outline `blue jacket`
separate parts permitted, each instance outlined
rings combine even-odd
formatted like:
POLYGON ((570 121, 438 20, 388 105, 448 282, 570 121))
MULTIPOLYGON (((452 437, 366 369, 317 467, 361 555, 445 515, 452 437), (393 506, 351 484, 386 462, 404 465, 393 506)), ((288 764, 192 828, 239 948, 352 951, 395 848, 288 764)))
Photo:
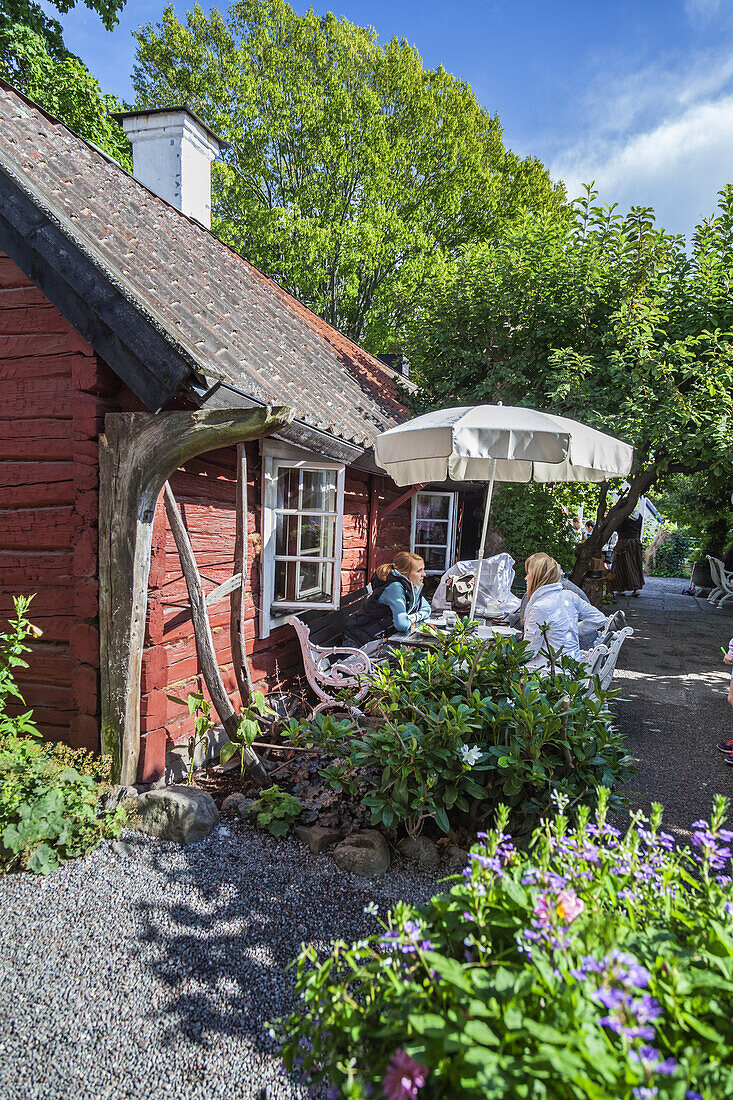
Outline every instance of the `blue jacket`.
POLYGON ((430 606, 422 595, 423 586, 417 588, 409 582, 405 583, 405 578, 393 569, 389 577, 394 576, 394 581, 389 582, 377 597, 377 602, 387 606, 391 611, 395 632, 402 633, 408 633, 412 627, 409 615, 415 615, 418 623, 426 620, 430 614, 430 606), (412 588, 412 599, 408 597, 407 589, 412 588))

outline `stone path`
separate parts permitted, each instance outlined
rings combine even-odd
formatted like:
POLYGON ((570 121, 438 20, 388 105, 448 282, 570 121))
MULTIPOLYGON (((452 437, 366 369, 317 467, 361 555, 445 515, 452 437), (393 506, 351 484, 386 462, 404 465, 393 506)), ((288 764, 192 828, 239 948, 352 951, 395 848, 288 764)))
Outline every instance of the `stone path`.
POLYGON ((639 772, 626 791, 632 807, 649 807, 654 800, 665 806, 665 822, 670 831, 682 837, 689 835, 689 824, 710 812, 713 794, 720 793, 733 797, 733 769, 714 745, 724 738, 733 738, 733 711, 727 702, 729 672, 722 662, 721 646, 726 646, 733 633, 733 609, 716 610, 703 600, 681 594, 688 582, 682 579, 648 578, 639 598, 621 598, 618 603, 636 633, 622 647, 614 686, 622 689, 621 701, 616 704, 620 726, 626 737, 628 749, 638 761, 639 772))

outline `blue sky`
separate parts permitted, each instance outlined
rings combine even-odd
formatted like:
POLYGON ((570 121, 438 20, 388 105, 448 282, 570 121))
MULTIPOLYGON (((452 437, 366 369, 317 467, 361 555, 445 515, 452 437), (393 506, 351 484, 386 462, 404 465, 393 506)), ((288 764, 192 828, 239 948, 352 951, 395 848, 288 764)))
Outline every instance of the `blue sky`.
MULTIPOLYGON (((653 206, 659 222, 670 231, 688 234, 697 222, 715 209, 717 191, 733 179, 733 0, 608 0, 592 3, 569 0, 369 0, 313 1, 317 11, 332 10, 358 24, 374 26, 382 41, 398 35, 417 47, 427 67, 440 65, 471 84, 481 104, 501 117, 507 145, 522 155, 537 155, 574 196, 584 181, 595 180, 603 201, 653 206)), ((61 18, 68 47, 81 56, 106 90, 130 101, 134 98, 130 77, 134 61, 133 27, 159 19, 163 0, 128 0, 115 32, 105 32, 96 14, 81 6, 61 18)), ((179 16, 194 4, 176 3, 179 16)), ((296 10, 304 11, 309 4, 295 0, 296 10)))

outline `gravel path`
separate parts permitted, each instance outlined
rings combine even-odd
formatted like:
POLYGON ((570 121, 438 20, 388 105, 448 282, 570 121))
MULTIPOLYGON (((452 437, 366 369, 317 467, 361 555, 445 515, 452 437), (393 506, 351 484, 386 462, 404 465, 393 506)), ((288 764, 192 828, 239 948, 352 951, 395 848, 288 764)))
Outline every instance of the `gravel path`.
POLYGON ((228 819, 224 828, 188 849, 128 833, 131 855, 119 856, 107 842, 91 855, 44 879, 20 874, 0 881, 0 1100, 155 1100, 159 1098, 275 1100, 306 1097, 306 1091, 288 1078, 264 1023, 290 1010, 293 975, 284 970, 303 940, 324 945, 333 938, 357 939, 375 929, 374 918, 362 913, 367 901, 375 900, 383 913, 397 898, 421 903, 433 895, 438 875, 415 870, 398 857, 388 873, 370 881, 341 873, 328 856, 315 857, 297 840, 276 841, 228 819))
POLYGON ((733 711, 726 701, 730 674, 722 662, 721 645, 726 646, 733 633, 733 609, 716 610, 703 600, 681 594, 689 582, 681 579, 648 578, 639 598, 622 598, 619 603, 635 633, 622 647, 614 687, 622 688, 621 701, 616 704, 620 727, 626 736, 628 748, 638 761, 639 773, 626 792, 632 806, 649 807, 654 800, 663 803, 667 828, 682 839, 688 837, 690 823, 709 814, 715 792, 733 797, 733 770, 714 747, 719 740, 733 737, 733 711))
MULTIPOLYGON (((291 1007, 292 974, 284 970, 303 940, 325 946, 332 938, 358 939, 375 927, 362 908, 374 899, 383 911, 399 898, 420 903, 434 894, 438 876, 397 859, 388 874, 368 881, 341 873, 328 856, 314 857, 296 840, 276 841, 229 818, 209 839, 185 849, 129 833, 130 855, 119 855, 109 844, 46 879, 10 875, 0 881, 0 1100, 161 1100, 173 1097, 188 1100, 301 1100, 307 1093, 285 1073, 264 1025, 291 1007)), ((622 649, 617 681, 625 701, 618 705, 619 721, 641 769, 628 794, 633 805, 665 804, 667 826, 683 839, 692 821, 709 812, 713 792, 733 793, 733 772, 713 746, 726 733, 733 737, 733 715, 725 699, 728 681, 719 650, 733 633, 733 614, 680 594, 686 582, 651 579, 640 598, 620 601, 636 634, 622 649)))

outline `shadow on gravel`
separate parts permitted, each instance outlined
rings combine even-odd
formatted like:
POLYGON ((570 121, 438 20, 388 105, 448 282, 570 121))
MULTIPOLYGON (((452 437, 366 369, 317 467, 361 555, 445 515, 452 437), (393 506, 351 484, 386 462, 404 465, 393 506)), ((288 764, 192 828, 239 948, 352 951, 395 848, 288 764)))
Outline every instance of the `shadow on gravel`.
POLYGON ((378 930, 375 920, 362 911, 367 902, 375 899, 384 913, 404 886, 406 900, 415 888, 425 899, 439 890, 433 876, 396 870, 379 880, 355 880, 338 872, 327 856, 316 858, 295 840, 274 841, 229 818, 222 819, 231 834, 223 838, 216 830, 205 842, 172 852, 168 847, 147 856, 155 876, 171 884, 156 900, 138 905, 142 920, 141 963, 152 971, 168 993, 154 1011, 162 1042, 174 1043, 181 1034, 205 1049, 211 1049, 225 1036, 240 1037, 243 1051, 249 1048, 277 1058, 280 1050, 266 1026, 292 1011, 295 968, 287 969, 304 941, 325 949, 332 939, 357 939, 378 930))

